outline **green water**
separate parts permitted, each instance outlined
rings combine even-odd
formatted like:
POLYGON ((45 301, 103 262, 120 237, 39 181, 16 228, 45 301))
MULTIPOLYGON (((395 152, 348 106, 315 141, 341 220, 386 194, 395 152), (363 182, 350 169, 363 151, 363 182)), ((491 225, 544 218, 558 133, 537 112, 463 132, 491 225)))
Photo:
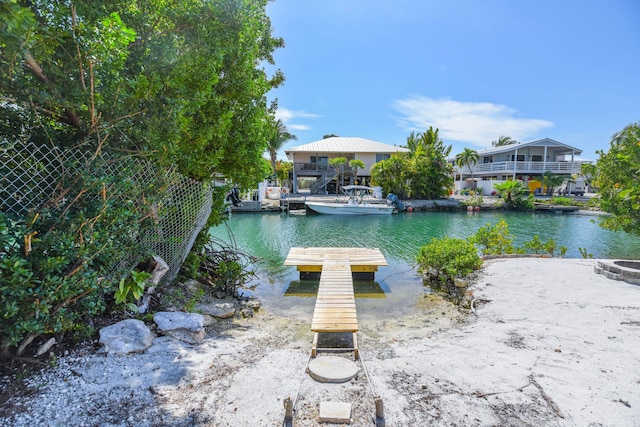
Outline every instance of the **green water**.
MULTIPOLYGON (((258 284, 254 291, 246 291, 247 296, 253 294, 261 299, 266 309, 281 314, 301 314, 313 311, 315 282, 299 282, 299 276, 295 268, 281 266, 290 248, 295 246, 348 247, 378 247, 385 256, 389 265, 379 268, 373 286, 378 291, 362 290, 363 297, 358 297, 360 285, 356 284, 356 301, 360 316, 373 315, 400 316, 413 306, 417 297, 426 291, 415 268, 415 258, 420 247, 432 239, 446 236, 466 238, 488 223, 494 224, 504 217, 509 226, 510 233, 515 236, 514 244, 518 246, 538 235, 542 241, 552 238, 560 245, 568 248, 566 258, 581 258, 580 248, 584 248, 595 258, 640 258, 640 238, 623 233, 604 230, 597 225, 598 215, 514 213, 485 211, 480 213, 418 212, 384 216, 290 215, 283 213, 233 214, 226 224, 211 229, 211 235, 230 242, 229 230, 239 249, 257 257, 260 261, 255 267, 259 275, 258 284)), ((371 284, 361 286, 371 288, 371 284)))

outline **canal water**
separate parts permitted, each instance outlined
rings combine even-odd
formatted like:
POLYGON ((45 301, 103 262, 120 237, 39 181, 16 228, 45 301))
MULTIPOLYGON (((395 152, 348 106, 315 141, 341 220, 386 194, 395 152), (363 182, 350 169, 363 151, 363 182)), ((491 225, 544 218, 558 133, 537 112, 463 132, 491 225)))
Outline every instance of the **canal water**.
POLYGON ((401 317, 419 305, 418 297, 429 290, 423 286, 417 270, 415 259, 419 249, 433 238, 450 237, 467 238, 477 232, 479 228, 505 219, 515 240, 513 245, 518 246, 538 235, 543 242, 551 238, 560 246, 567 246, 567 258, 582 258, 580 248, 597 258, 627 258, 640 259, 640 238, 623 233, 604 230, 597 223, 599 215, 522 213, 485 211, 477 213, 457 212, 418 212, 379 216, 290 215, 285 213, 245 213, 232 215, 226 223, 211 229, 211 236, 236 244, 239 249, 258 258, 258 263, 254 266, 258 276, 256 289, 243 292, 260 298, 265 309, 280 315, 312 313, 317 282, 300 280, 295 267, 286 267, 282 265, 290 248, 295 246, 348 247, 377 247, 384 254, 389 265, 381 267, 375 276, 375 282, 355 283, 356 299, 359 315, 401 317))

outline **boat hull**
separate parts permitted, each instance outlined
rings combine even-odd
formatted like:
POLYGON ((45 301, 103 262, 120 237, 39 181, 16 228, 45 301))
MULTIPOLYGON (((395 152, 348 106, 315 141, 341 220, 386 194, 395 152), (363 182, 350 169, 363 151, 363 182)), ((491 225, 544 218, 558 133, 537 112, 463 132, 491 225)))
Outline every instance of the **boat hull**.
POLYGON ((391 215, 394 211, 394 207, 392 206, 381 204, 359 204, 339 203, 317 202, 306 202, 306 206, 307 206, 314 211, 321 214, 346 215, 391 215))

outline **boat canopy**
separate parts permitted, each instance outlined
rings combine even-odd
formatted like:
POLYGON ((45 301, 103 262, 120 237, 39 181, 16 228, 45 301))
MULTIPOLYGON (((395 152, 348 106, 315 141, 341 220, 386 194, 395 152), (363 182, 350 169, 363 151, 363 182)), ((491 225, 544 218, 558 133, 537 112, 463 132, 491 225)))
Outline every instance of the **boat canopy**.
POLYGON ((373 191, 374 189, 375 188, 371 187, 360 185, 347 185, 342 187, 342 189, 345 191, 359 191, 357 190, 366 191, 373 191))

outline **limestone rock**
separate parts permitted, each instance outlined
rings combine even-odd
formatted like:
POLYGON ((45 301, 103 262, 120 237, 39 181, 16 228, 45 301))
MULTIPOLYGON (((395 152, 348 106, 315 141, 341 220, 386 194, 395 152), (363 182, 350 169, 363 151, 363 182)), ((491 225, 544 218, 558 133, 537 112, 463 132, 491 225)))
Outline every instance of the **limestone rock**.
POLYGON ((254 310, 250 308, 246 307, 240 310, 240 314, 241 314, 243 318, 250 318, 254 316, 254 310))
POLYGON ((154 315, 154 320, 158 327, 164 334, 185 342, 196 344, 202 342, 205 336, 204 325, 205 321, 203 316, 198 313, 170 312, 159 312, 154 315))
POLYGON ((166 332, 168 331, 182 329, 193 332, 197 332, 203 329, 204 325, 204 320, 202 315, 198 313, 170 312, 157 312, 154 316, 154 321, 162 332, 166 332))
POLYGON ((104 351, 110 354, 125 354, 145 351, 148 348, 153 344, 154 337, 152 332, 142 321, 135 319, 127 319, 101 329, 99 343, 104 346, 104 351))
POLYGON ((197 305, 196 305, 195 309, 200 312, 206 315, 212 316, 219 319, 224 319, 232 317, 235 315, 236 309, 235 305, 232 303, 214 303, 208 304, 202 303, 197 305))
POLYGON ((253 311, 257 311, 260 309, 261 305, 259 300, 257 300, 251 299, 253 300, 249 300, 243 303, 244 306, 253 310, 253 311))

